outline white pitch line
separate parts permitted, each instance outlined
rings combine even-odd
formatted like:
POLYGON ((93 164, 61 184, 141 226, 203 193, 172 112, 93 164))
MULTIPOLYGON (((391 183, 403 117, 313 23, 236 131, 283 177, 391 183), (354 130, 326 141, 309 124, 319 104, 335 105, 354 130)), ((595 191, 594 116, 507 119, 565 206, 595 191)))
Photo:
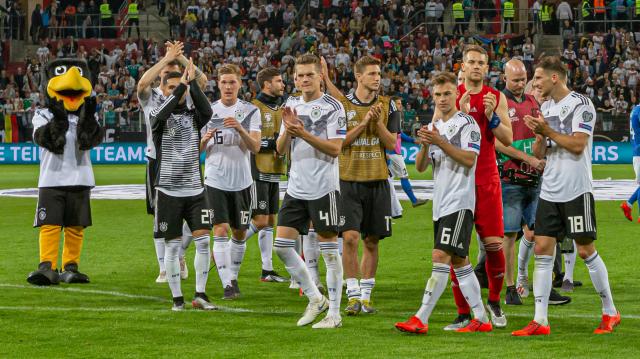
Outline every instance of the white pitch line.
POLYGON ((108 295, 117 297, 121 297, 139 299, 144 299, 162 302, 171 302, 165 298, 152 296, 132 294, 114 291, 109 291, 89 289, 84 289, 68 287, 42 286, 31 286, 14 284, 4 283, 0 283, 0 287, 11 288, 31 289, 42 290, 62 291, 73 292, 77 292, 91 294, 95 294, 108 295))
MULTIPOLYGON (((75 288, 32 286, 4 283, 0 283, 0 287, 11 288, 64 291, 93 294, 140 299, 146 299, 161 302, 169 303, 171 301, 161 297, 138 295, 114 291, 107 291, 75 288)), ((98 307, 94 308, 72 307, 58 307, 0 306, 0 310, 29 311, 75 311, 104 312, 150 312, 167 311, 163 309, 154 310, 148 309, 142 309, 135 307, 98 307)), ((220 311, 229 312, 245 313, 264 314, 300 314, 297 312, 275 309, 268 311, 258 311, 250 309, 235 307, 218 306, 220 311)), ((566 318, 564 317, 587 319, 597 319, 599 315, 589 315, 585 314, 569 313, 565 310, 566 306, 563 306, 561 313, 550 315, 553 318, 566 318)), ((507 317, 532 317, 532 314, 518 313, 507 313, 507 317)), ((640 319, 640 315, 632 314, 623 314, 621 318, 637 320, 640 319)), ((453 312, 437 312, 436 315, 448 316, 458 314, 453 312)))

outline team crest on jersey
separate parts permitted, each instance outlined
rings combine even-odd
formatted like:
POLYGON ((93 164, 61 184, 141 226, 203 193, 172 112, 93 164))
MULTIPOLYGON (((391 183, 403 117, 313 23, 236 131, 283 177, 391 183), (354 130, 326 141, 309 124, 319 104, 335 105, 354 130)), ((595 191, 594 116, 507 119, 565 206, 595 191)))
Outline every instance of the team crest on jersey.
POLYGON ((347 120, 349 121, 353 119, 356 115, 356 111, 355 110, 351 110, 347 112, 347 120))
POLYGON ((346 217, 344 216, 340 216, 339 226, 341 227, 345 225, 346 221, 346 217))
POLYGON ((569 111, 569 107, 567 106, 563 106, 560 113, 560 117, 564 117, 567 116, 567 115, 569 111))
POLYGON ((160 222, 159 225, 159 230, 162 232, 166 232, 168 228, 168 223, 166 222, 160 222))
POLYGON ((235 112, 235 116, 234 116, 237 121, 241 122, 244 118, 244 112, 240 110, 236 110, 235 112))
POLYGON ((510 118, 514 118, 516 114, 516 109, 514 108, 509 108, 508 113, 508 114, 510 118))
POLYGON ((40 208, 38 211, 38 218, 40 221, 44 221, 45 220, 47 215, 46 212, 46 208, 40 208))
POLYGON ((476 142, 480 140, 480 134, 478 132, 474 131, 472 131, 470 135, 470 137, 472 141, 476 142))
POLYGON ((455 135, 457 128, 456 126, 450 126, 447 130, 447 136, 451 137, 455 135))
POLYGON ((322 113, 321 108, 318 106, 314 106, 311 111, 310 115, 311 119, 315 121, 319 119, 321 117, 322 113))
POLYGON ((267 208, 267 204, 266 201, 259 201, 259 205, 258 203, 259 209, 264 210, 267 208))
POLYGON ((583 112, 582 117, 583 122, 591 122, 593 119, 593 114, 589 112, 583 112))
POLYGON ((174 137, 176 133, 176 129, 174 128, 170 128, 169 131, 169 136, 173 137, 173 135, 174 137))
POLYGON ((266 112, 264 118, 265 116, 265 121, 268 122, 268 123, 272 121, 272 117, 271 113, 266 112))

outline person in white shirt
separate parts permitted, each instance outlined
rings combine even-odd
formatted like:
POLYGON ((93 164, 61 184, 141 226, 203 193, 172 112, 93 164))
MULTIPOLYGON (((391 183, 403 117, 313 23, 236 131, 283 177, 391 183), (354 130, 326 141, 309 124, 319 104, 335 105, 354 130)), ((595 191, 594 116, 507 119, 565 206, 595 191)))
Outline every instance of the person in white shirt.
POLYGON ((460 332, 487 332, 492 330, 492 325, 484 308, 479 282, 469 261, 469 249, 473 227, 473 218, 475 206, 475 172, 476 160, 480 150, 481 131, 474 118, 456 109, 457 88, 457 77, 451 72, 442 72, 433 79, 433 93, 436 109, 433 122, 417 131, 422 147, 416 158, 416 169, 422 173, 431 163, 433 167, 434 181, 433 214, 435 243, 432 252, 432 272, 427 284, 419 311, 405 322, 400 322, 395 325, 398 330, 418 334, 426 334, 428 330, 428 321, 438 300, 447 286, 450 268, 452 264, 458 280, 460 288, 474 313, 475 317, 468 326, 456 330, 460 332))
POLYGON ((320 59, 316 55, 306 54, 297 58, 295 66, 295 86, 302 91, 302 95, 290 97, 285 104, 282 115, 282 123, 277 142, 277 152, 281 154, 289 152, 291 163, 288 186, 280 211, 275 244, 275 251, 286 267, 293 280, 299 283, 309 301, 306 311, 296 325, 304 326, 312 323, 320 313, 329 310, 327 316, 312 327, 316 329, 339 328, 342 324, 340 313, 343 273, 342 262, 338 247, 337 236, 340 224, 340 194, 338 158, 346 135, 346 114, 343 106, 338 100, 321 92, 322 72, 320 59), (303 260, 295 251, 296 241, 300 233, 306 234, 311 220, 320 243, 320 251, 327 267, 326 278, 329 296, 329 300, 322 295, 316 286, 303 260))
POLYGON ((534 75, 534 85, 548 100, 540 106, 542 114, 537 117, 525 116, 525 124, 537 135, 532 149, 538 159, 546 158, 547 162, 543 176, 540 197, 536 213, 535 244, 535 271, 533 287, 535 298, 535 317, 524 329, 512 332, 514 336, 549 335, 550 331, 547 312, 549 296, 552 284, 552 271, 556 241, 564 236, 573 239, 579 256, 586 262, 593 285, 602 302, 602 322, 593 333, 598 334, 611 333, 620 321, 620 315, 613 302, 606 266, 595 248, 596 232, 596 223, 591 170, 591 154, 596 117, 596 112, 591 100, 567 88, 567 69, 560 58, 548 56, 539 62, 534 75))
POLYGON ((204 181, 208 199, 214 211, 214 235, 213 254, 224 291, 224 299, 231 300, 239 297, 238 275, 246 249, 246 234, 251 217, 251 186, 253 182, 251 172, 250 153, 256 153, 260 150, 261 134, 261 114, 257 107, 245 101, 238 99, 238 93, 242 85, 240 68, 232 64, 224 64, 218 70, 221 99, 212 104, 213 115, 206 127, 202 129, 201 149, 206 152, 204 181), (227 237, 230 230, 232 234, 231 242, 227 237))

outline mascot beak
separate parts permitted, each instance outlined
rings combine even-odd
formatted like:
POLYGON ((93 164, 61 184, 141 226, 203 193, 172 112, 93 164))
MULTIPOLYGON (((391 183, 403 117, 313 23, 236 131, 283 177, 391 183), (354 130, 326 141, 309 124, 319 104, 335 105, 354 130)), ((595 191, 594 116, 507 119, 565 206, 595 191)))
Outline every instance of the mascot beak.
POLYGON ((81 75, 77 67, 73 66, 62 75, 55 76, 49 80, 47 88, 47 92, 50 97, 62 101, 66 110, 72 112, 77 111, 84 102, 84 98, 91 95, 92 86, 89 80, 81 75))

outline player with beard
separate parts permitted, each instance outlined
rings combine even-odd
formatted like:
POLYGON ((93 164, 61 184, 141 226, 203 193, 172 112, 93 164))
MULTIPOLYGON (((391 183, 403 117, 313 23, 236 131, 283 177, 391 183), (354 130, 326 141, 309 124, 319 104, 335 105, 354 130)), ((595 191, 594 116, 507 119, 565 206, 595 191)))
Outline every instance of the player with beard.
POLYGON ((279 189, 280 177, 286 173, 287 166, 286 157, 278 154, 276 150, 276 143, 281 125, 282 111, 282 97, 284 90, 284 85, 280 71, 273 67, 262 69, 257 75, 257 81, 261 91, 251 103, 260 109, 262 124, 262 136, 259 153, 251 155, 251 166, 254 183, 252 189, 252 219, 245 240, 249 239, 253 234, 258 233, 258 240, 262 261, 261 282, 284 282, 288 281, 273 270, 272 256, 273 248, 273 229, 279 206, 279 189))

